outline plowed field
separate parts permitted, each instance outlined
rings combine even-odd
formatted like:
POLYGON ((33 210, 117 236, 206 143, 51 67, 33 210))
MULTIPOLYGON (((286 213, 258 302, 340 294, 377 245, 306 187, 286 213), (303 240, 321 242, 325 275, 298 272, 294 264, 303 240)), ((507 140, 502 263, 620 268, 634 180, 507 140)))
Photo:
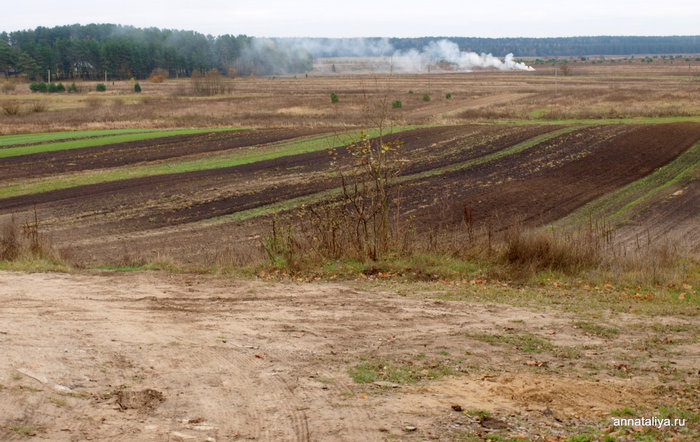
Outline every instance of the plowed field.
MULTIPOLYGON (((402 170, 402 206, 421 230, 460 222, 464 207, 473 209, 476 223, 489 223, 498 230, 515 221, 538 225, 554 221, 596 198, 632 182, 673 160, 700 140, 700 124, 693 123, 570 126, 536 125, 470 125, 423 128, 397 133, 386 138, 400 140, 405 164, 402 170)), ((254 240, 266 231, 271 204, 284 204, 293 210, 299 197, 319 198, 339 185, 328 152, 324 149, 233 166, 108 181, 0 199, 0 216, 17 215, 21 220, 36 208, 44 227, 59 247, 70 247, 73 256, 88 263, 109 263, 120 259, 125 253, 148 256, 167 254, 185 260, 196 260, 218 253, 223 246, 254 240), (256 214, 240 214, 255 208, 256 214)), ((20 184, 25 180, 50 183, 52 174, 70 177, 107 168, 129 170, 130 165, 154 164, 161 160, 212 155, 214 151, 229 152, 307 135, 314 130, 274 129, 192 135, 0 159, 1 182, 20 184)), ((338 151, 341 168, 349 155, 342 147, 338 151)))

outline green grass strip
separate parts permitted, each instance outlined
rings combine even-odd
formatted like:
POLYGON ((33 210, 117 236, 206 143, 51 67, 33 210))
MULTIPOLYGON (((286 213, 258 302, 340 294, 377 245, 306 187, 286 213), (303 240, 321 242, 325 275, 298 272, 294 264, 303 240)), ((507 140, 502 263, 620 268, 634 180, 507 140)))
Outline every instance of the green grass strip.
POLYGON ((178 135, 195 134, 202 133, 237 130, 242 130, 239 128, 225 128, 207 129, 200 128, 196 129, 182 129, 152 132, 146 133, 135 133, 118 135, 74 140, 62 142, 43 144, 24 146, 0 149, 0 159, 10 157, 55 151, 66 150, 107 145, 126 142, 152 139, 178 135))
MULTIPOLYGON (((287 156, 311 152, 344 145, 359 139, 360 130, 346 132, 341 135, 336 134, 315 136, 268 146, 244 148, 238 148, 233 152, 186 161, 179 160, 144 166, 123 168, 76 174, 65 177, 58 177, 42 178, 38 180, 25 182, 0 188, 0 198, 5 198, 93 184, 151 176, 198 171, 229 167, 287 156)), ((370 138, 379 135, 377 130, 364 131, 370 138)), ((394 133, 414 128, 409 126, 401 128, 395 128, 394 133)))
POLYGON ((665 189, 675 184, 681 187, 696 179, 696 171, 700 170, 700 142, 698 142, 674 160, 663 166, 645 177, 631 183, 617 190, 607 194, 587 204, 561 220, 552 225, 556 227, 581 224, 592 218, 596 219, 603 217, 618 225, 623 223, 630 219, 644 207, 653 201, 656 196, 665 189))
POLYGON ((22 134, 6 135, 0 136, 0 147, 18 145, 32 144, 69 139, 74 139, 92 137, 99 137, 103 136, 136 133, 144 133, 160 131, 164 131, 164 129, 112 129, 110 130, 94 130, 76 131, 54 132, 38 133, 22 134))

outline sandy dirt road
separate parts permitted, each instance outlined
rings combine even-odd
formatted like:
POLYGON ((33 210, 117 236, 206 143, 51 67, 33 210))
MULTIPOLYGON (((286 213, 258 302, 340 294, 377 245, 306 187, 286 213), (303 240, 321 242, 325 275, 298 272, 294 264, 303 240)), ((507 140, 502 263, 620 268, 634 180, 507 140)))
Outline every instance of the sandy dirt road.
MULTIPOLYGON (((28 435, 51 440, 384 440, 388 438, 453 440, 468 435, 483 437, 494 432, 531 437, 562 437, 580 426, 599 423, 613 408, 653 402, 646 376, 624 379, 604 375, 595 379, 574 374, 581 361, 538 354, 536 367, 525 356, 503 346, 474 339, 475 334, 522 332, 546 336, 559 346, 586 343, 602 361, 620 348, 572 327, 570 314, 542 309, 526 309, 494 304, 422 299, 386 290, 370 290, 351 283, 284 283, 225 279, 211 276, 150 273, 31 274, 0 271, 0 440, 24 440, 28 435), (357 384, 347 372, 367 357, 378 357, 428 369, 437 365, 449 367, 451 375, 410 384, 379 383, 357 384), (460 405, 465 410, 489 410, 490 418, 455 411, 451 406, 460 405)), ((689 350, 672 363, 692 369, 699 355, 689 350)))

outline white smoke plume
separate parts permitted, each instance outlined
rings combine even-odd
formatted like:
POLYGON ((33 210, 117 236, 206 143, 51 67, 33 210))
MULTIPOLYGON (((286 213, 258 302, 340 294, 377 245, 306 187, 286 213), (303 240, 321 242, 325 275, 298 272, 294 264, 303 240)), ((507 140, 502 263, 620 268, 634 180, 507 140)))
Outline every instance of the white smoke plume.
POLYGON ((334 57, 338 56, 349 57, 369 57, 384 56, 392 54, 395 50, 387 38, 292 38, 279 39, 289 42, 291 45, 305 49, 315 57, 334 57))
POLYGON ((456 43, 444 39, 437 41, 433 41, 421 52, 414 49, 407 51, 398 51, 394 53, 391 60, 392 64, 396 69, 404 71, 425 71, 431 69, 446 69, 470 72, 474 68, 495 68, 501 70, 516 70, 535 71, 533 68, 521 62, 516 62, 512 53, 506 55, 503 61, 497 57, 490 54, 461 51, 456 43))

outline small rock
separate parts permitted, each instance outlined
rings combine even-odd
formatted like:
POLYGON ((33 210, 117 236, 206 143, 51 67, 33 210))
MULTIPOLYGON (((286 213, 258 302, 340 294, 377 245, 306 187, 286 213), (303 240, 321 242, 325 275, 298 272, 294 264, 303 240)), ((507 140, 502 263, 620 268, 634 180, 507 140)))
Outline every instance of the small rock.
POLYGON ((403 430, 403 431, 408 432, 415 432, 417 429, 417 427, 413 426, 405 426, 403 430))
POLYGON ((457 412, 462 412, 463 410, 463 408, 459 405, 455 404, 451 406, 452 409, 457 412))

